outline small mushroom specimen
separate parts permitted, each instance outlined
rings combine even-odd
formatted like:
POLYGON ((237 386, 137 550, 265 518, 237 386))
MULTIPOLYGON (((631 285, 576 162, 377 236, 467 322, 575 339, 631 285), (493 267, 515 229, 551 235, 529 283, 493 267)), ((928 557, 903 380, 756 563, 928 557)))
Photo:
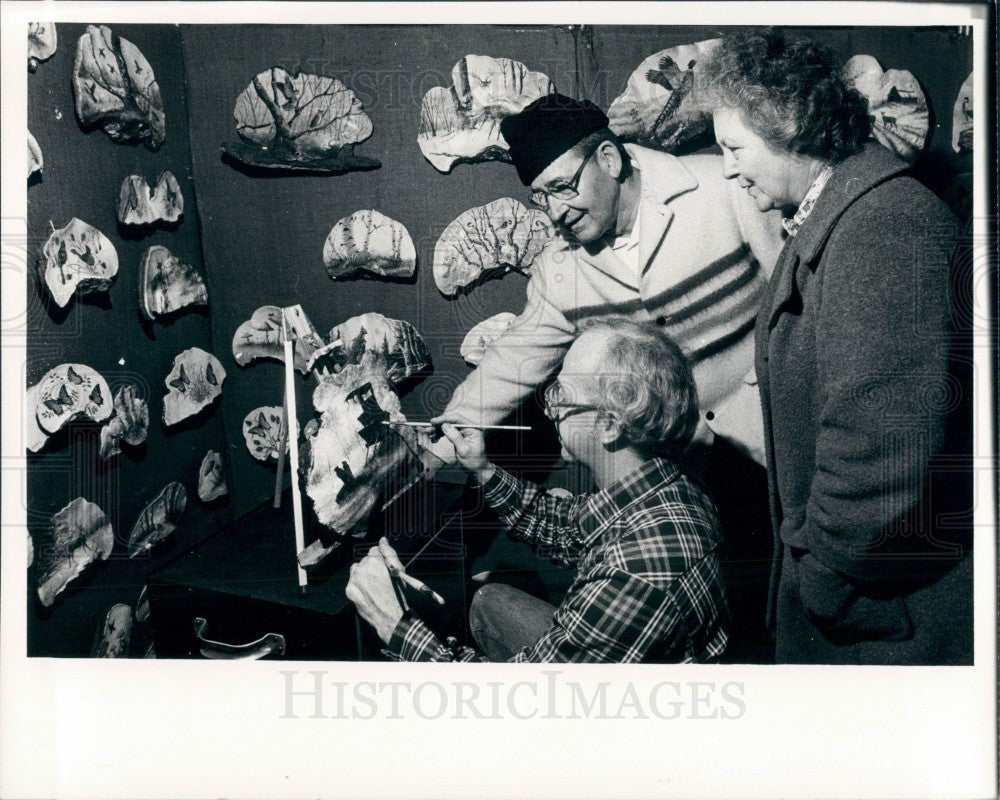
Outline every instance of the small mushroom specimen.
POLYGON ((137 226, 148 225, 160 221, 171 223, 177 221, 182 216, 184 208, 184 200, 179 184, 169 169, 160 174, 154 187, 150 188, 144 176, 130 175, 124 179, 120 188, 117 209, 118 221, 124 225, 137 226))
POLYGON ((431 88, 423 98, 417 140, 424 157, 440 172, 449 172, 455 163, 494 160, 509 161, 508 144, 501 135, 499 124, 502 119, 518 112, 535 100, 556 90, 546 75, 528 69, 523 63, 509 59, 468 54, 456 63, 452 71, 453 86, 431 88))
MULTIPOLYGON (((264 406, 255 409, 248 413, 244 419, 242 429, 247 448, 253 457, 260 461, 279 458, 283 410, 282 406, 264 406)), ((284 452, 288 453, 288 442, 286 437, 284 452)))
POLYGON ((146 440, 149 420, 149 412, 147 402, 137 396, 135 387, 130 384, 122 387, 116 392, 113 405, 116 415, 101 429, 100 440, 100 457, 106 460, 120 453, 122 441, 132 446, 137 446, 146 440))
POLYGON ((194 267, 183 262, 166 247, 155 244, 147 250, 143 258, 140 273, 140 309, 146 320, 152 320, 159 316, 171 314, 189 305, 208 305, 208 296, 206 286, 201 276, 194 267))
POLYGON ((31 132, 27 131, 28 178, 36 173, 40 173, 43 169, 43 155, 40 147, 31 132))
POLYGON ((82 417, 101 422, 110 417, 113 409, 112 395, 107 383, 99 373, 85 364, 62 364, 48 371, 37 386, 37 399, 34 407, 38 423, 42 431, 48 434, 56 433, 69 421, 82 417))
POLYGON ((31 73, 35 72, 39 63, 48 59, 57 51, 57 31, 56 24, 51 22, 28 22, 28 68, 31 73))
POLYGON ((971 152, 973 148, 973 118, 974 110, 973 105, 974 101, 973 90, 973 73, 970 73, 962 85, 953 107, 952 132, 952 138, 951 142, 952 148, 956 153, 964 153, 971 152))
POLYGON ((218 359, 213 355, 196 347, 184 351, 175 357, 173 367, 164 382, 169 390, 164 399, 163 422, 165 426, 171 426, 197 413, 215 401, 221 394, 226 373, 218 359))
POLYGON ((52 232, 43 248, 44 261, 39 265, 41 279, 47 287, 58 306, 65 307, 74 293, 83 294, 108 290, 118 271, 118 255, 112 243, 101 231, 77 218, 73 218, 65 227, 52 232))
POLYGON ((97 658, 116 658, 127 657, 133 623, 132 611, 130 606, 123 604, 116 604, 109 609, 96 639, 91 655, 97 658))
POLYGON ((218 450, 209 450, 203 459, 199 468, 198 479, 198 497, 203 502, 210 502, 228 493, 228 489, 223 472, 222 456, 218 450))
POLYGON ((329 276, 334 279, 348 276, 360 271, 393 278, 413 276, 415 270, 416 254, 412 240, 404 225, 374 210, 360 210, 338 221, 331 230, 324 245, 323 258, 329 276))
MULTIPOLYGON (((233 357, 239 365, 244 366, 259 358, 269 358, 284 363, 284 352, 281 338, 282 310, 279 306, 266 305, 256 309, 250 319, 240 325, 235 332, 232 342, 233 357)), ((300 317, 300 330, 294 341, 293 360, 295 368, 305 375, 309 374, 309 362, 314 353, 325 346, 323 340, 303 313, 300 317)))
POLYGON ((509 328, 516 319, 516 315, 510 312, 502 312, 479 323, 470 330, 464 339, 460 347, 460 353, 466 362, 474 366, 478 365, 489 346, 509 328))
POLYGON ((342 346, 331 355, 340 367, 349 364, 361 365, 367 372, 377 372, 386 376, 392 385, 432 365, 430 353, 423 340, 412 324, 406 321, 388 318, 376 312, 369 312, 351 318, 330 329, 329 338, 331 342, 339 340, 342 346))
POLYGON ((275 66, 258 74, 237 98, 234 111, 240 143, 222 145, 227 154, 247 164, 269 168, 332 172, 379 167, 378 161, 354 155, 354 146, 372 136, 372 123, 355 93, 336 78, 304 73, 290 74, 281 67, 275 66))
POLYGON ((707 132, 710 120, 710 111, 698 98, 696 90, 698 65, 718 46, 719 38, 665 49, 646 58, 630 76, 624 92, 613 101, 608 111, 609 126, 622 140, 669 152, 688 141, 707 132))
POLYGON ((119 143, 142 143, 150 150, 156 150, 165 140, 165 117, 162 97, 152 69, 145 57, 131 42, 116 35, 106 26, 90 26, 78 41, 73 76, 77 116, 84 127, 99 124, 111 139, 119 143))
POLYGON ((128 546, 129 557, 132 558, 151 548, 174 531, 184 512, 187 498, 184 486, 177 482, 172 482, 163 489, 156 499, 143 509, 130 534, 128 546))
POLYGON ((40 428, 36 409, 41 382, 26 389, 25 402, 25 443, 28 450, 32 452, 37 452, 43 448, 48 440, 48 434, 40 428))
POLYGON ((929 132, 929 114, 926 98, 917 80, 909 71, 892 69, 884 71, 876 59, 867 55, 855 55, 846 62, 843 69, 843 75, 847 83, 852 86, 867 100, 872 128, 871 137, 905 161, 915 162, 923 149, 929 132))
POLYGON ((554 234, 552 224, 543 212, 528 208, 513 198, 502 198, 488 204, 465 211, 444 230, 435 247, 433 267, 435 282, 444 295, 453 295, 482 276, 497 271, 512 271, 525 272, 554 234))
POLYGON ((82 498, 76 498, 52 517, 53 532, 51 548, 44 551, 46 556, 37 590, 42 606, 51 606, 56 596, 93 561, 98 558, 106 560, 113 549, 114 535, 111 525, 103 511, 95 504, 82 498))

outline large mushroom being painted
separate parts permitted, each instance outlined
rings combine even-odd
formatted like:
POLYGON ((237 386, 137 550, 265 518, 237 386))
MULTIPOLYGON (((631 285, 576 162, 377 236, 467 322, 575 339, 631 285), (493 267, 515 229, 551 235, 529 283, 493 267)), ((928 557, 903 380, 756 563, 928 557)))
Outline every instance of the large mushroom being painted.
POLYGON ((555 87, 545 74, 529 70, 523 63, 506 58, 495 58, 478 55, 466 55, 452 69, 452 87, 432 87, 423 98, 417 140, 423 155, 437 170, 448 173, 456 163, 492 160, 509 161, 508 146, 500 131, 499 124, 502 119, 518 112, 538 98, 555 92, 555 87))

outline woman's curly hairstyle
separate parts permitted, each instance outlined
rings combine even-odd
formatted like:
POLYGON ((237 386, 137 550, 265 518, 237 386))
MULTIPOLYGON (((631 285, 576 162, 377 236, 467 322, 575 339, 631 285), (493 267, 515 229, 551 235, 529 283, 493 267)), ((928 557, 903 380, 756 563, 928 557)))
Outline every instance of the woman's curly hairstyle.
POLYGON ((631 445, 651 454, 677 458, 691 441, 699 419, 697 393, 689 361, 675 342, 659 328, 652 324, 635 322, 619 315, 586 320, 580 327, 580 332, 600 332, 608 338, 596 376, 597 390, 601 407, 616 414, 622 424, 622 436, 631 445))
POLYGON ((743 31, 725 36, 714 52, 700 65, 702 90, 709 105, 736 108, 752 130, 775 147, 825 160, 838 161, 861 150, 872 131, 867 102, 855 89, 848 87, 841 75, 841 65, 830 50, 809 40, 787 41, 779 29, 769 28, 761 31, 743 31))

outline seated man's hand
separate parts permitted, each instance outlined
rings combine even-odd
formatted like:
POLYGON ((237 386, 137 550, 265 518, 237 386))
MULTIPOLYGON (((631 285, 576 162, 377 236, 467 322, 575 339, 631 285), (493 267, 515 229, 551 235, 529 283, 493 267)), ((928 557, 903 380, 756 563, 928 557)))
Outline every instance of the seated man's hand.
POLYGON ((496 468, 487 459, 485 453, 485 443, 482 431, 471 428, 459 428, 449 423, 442 423, 442 431, 454 447, 455 452, 458 463, 467 471, 475 476, 479 484, 484 484, 492 475, 496 468))
POLYGON ((360 616, 373 627, 382 641, 388 643, 403 614, 403 610, 397 599, 386 561, 378 547, 372 547, 367 555, 359 562, 351 566, 349 580, 345 592, 347 599, 354 603, 360 616))

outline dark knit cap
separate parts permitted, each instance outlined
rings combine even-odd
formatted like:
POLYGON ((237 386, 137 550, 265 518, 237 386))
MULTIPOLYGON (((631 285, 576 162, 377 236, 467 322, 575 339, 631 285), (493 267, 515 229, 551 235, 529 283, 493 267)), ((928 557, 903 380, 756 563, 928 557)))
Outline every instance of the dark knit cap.
POLYGON ((544 96, 533 102, 518 113, 503 119, 500 124, 501 133, 509 146, 509 153, 522 183, 527 186, 554 161, 586 137, 607 127, 609 119, 600 108, 589 101, 579 101, 560 94, 552 93, 544 96))

